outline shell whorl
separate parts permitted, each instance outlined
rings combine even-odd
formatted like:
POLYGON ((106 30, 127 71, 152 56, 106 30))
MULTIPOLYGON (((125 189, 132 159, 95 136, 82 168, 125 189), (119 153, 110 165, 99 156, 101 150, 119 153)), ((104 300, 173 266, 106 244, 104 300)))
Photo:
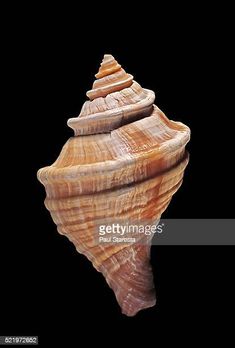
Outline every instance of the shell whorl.
POLYGON ((132 75, 126 73, 124 69, 117 62, 113 56, 105 54, 98 72, 95 76, 98 79, 94 81, 91 91, 86 92, 89 100, 85 102, 78 117, 69 119, 68 122, 68 126, 72 128, 76 135, 83 135, 103 133, 109 132, 114 129, 118 128, 123 125, 144 117, 149 116, 152 110, 155 97, 154 92, 143 88, 134 80, 132 75))

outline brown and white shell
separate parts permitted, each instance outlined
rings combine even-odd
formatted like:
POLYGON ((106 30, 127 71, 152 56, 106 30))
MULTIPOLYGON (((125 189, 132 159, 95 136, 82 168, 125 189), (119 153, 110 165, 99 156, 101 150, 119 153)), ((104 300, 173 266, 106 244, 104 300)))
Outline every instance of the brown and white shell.
POLYGON ((74 244, 78 252, 84 254, 98 271, 102 273, 115 294, 123 313, 129 316, 135 315, 139 310, 153 306, 156 300, 151 267, 149 262, 151 242, 151 236, 143 243, 101 243, 97 237, 97 226, 112 224, 118 221, 151 222, 156 223, 170 202, 172 196, 181 185, 188 159, 185 147, 190 138, 190 129, 182 123, 170 121, 154 103, 155 93, 143 88, 133 80, 133 76, 126 73, 111 55, 105 55, 91 90, 87 92, 89 100, 84 103, 79 116, 68 120, 68 125, 75 131, 75 136, 69 139, 63 148, 58 158, 51 166, 38 170, 38 179, 45 187, 47 196, 45 204, 58 228, 59 233, 67 236, 74 244))

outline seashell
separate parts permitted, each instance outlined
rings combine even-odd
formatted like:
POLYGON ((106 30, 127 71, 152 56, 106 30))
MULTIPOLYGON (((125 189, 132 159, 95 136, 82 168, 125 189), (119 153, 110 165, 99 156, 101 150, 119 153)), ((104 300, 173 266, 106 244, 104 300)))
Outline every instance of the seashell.
POLYGON ((156 299, 151 267, 149 261, 152 236, 138 235, 134 242, 114 243, 100 243, 98 236, 98 225, 111 225, 119 221, 141 224, 146 222, 157 223, 170 202, 172 196, 181 185, 188 158, 185 147, 190 138, 190 129, 182 123, 169 120, 154 103, 155 93, 143 88, 133 80, 133 76, 126 73, 111 55, 105 55, 91 90, 87 92, 88 100, 84 103, 79 116, 68 120, 68 124, 74 131, 75 135, 66 142, 58 158, 51 166, 38 170, 38 179, 45 187, 47 196, 45 204, 58 228, 58 232, 68 237, 74 244, 77 250, 88 258, 96 269, 103 274, 108 284, 113 290, 123 313, 131 317, 140 310, 155 305, 156 299))

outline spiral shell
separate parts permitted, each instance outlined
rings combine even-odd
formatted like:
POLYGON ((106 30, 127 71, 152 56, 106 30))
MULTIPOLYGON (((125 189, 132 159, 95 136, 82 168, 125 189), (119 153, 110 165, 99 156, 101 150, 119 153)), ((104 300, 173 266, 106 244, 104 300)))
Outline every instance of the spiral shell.
POLYGON ((68 125, 74 130, 75 136, 68 140, 55 163, 38 171, 38 178, 45 187, 47 196, 45 204, 58 228, 59 233, 67 236, 74 244, 78 252, 84 254, 98 271, 102 273, 115 294, 123 313, 129 316, 135 315, 139 310, 153 306, 156 300, 151 267, 149 263, 151 240, 152 236, 137 239, 131 243, 100 243, 97 237, 97 227, 102 224, 110 225, 117 221, 145 223, 156 223, 170 202, 172 196, 181 185, 185 168, 189 162, 185 147, 190 137, 190 129, 180 122, 170 121, 154 103, 155 93, 143 88, 133 80, 133 76, 126 73, 111 55, 105 55, 91 90, 87 92, 89 100, 84 103, 79 116, 68 120, 68 125))

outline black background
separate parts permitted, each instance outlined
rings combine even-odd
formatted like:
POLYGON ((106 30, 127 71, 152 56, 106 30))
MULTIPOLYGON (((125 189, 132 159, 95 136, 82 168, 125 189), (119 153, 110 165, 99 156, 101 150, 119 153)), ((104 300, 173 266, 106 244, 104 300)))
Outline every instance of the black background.
POLYGON ((128 339, 133 342, 142 338, 146 340, 153 338, 156 344, 163 338, 166 344, 170 338, 179 343, 188 340, 202 342, 203 332, 209 340, 220 337, 227 337, 230 332, 229 316, 234 314, 234 247, 223 247, 156 247, 152 247, 152 259, 158 302, 155 307, 141 312, 134 318, 128 318, 122 315, 111 290, 107 286, 102 276, 95 271, 85 257, 77 253, 74 247, 66 238, 59 235, 43 203, 45 195, 43 186, 35 179, 38 168, 51 164, 57 157, 63 145, 73 132, 66 125, 67 119, 78 114, 85 99, 85 92, 90 88, 104 53, 111 53, 122 65, 144 87, 154 90, 156 94, 156 104, 172 119, 181 121, 190 126, 193 135, 187 147, 190 153, 190 162, 186 170, 184 182, 164 214, 164 218, 234 218, 232 154, 233 130, 232 122, 234 109, 229 107, 231 96, 229 90, 231 50, 229 13, 219 8, 168 8, 164 11, 142 4, 138 14, 115 3, 107 15, 101 5, 91 13, 90 9, 71 11, 68 15, 62 12, 30 9, 32 14, 15 26, 8 42, 10 68, 6 69, 12 97, 4 117, 7 139, 2 156, 9 187, 5 198, 6 226, 1 229, 1 310, 0 334, 23 335, 38 335, 41 344, 65 341, 78 344, 84 337, 88 343, 95 339, 97 343, 106 342, 128 339))

